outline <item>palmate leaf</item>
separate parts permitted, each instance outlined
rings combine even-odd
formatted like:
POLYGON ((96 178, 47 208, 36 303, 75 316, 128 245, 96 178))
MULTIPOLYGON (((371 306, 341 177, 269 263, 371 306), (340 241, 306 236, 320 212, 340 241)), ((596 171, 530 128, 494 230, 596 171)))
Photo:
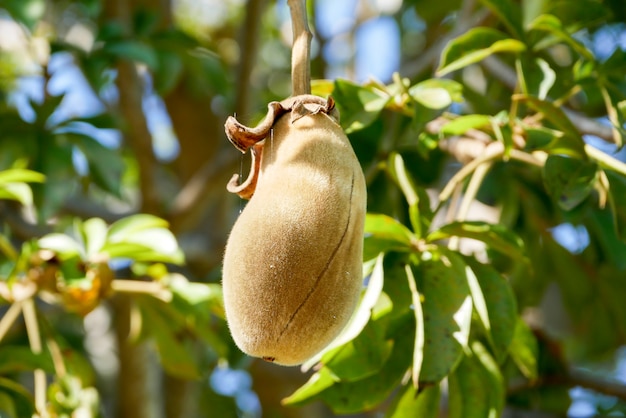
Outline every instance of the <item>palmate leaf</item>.
POLYGON ((505 34, 497 30, 484 27, 472 28, 464 34, 456 38, 449 42, 442 52, 441 62, 437 71, 437 76, 442 76, 480 61, 493 54, 503 52, 514 53, 518 53, 526 49, 525 44, 518 40, 510 38, 505 34))

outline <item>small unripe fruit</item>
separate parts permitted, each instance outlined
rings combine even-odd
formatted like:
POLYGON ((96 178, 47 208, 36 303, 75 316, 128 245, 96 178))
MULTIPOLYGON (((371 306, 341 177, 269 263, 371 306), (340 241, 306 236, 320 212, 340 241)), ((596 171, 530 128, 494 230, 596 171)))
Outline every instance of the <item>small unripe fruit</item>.
POLYGON ((242 151, 252 148, 254 162, 250 177, 239 186, 235 175, 228 189, 250 199, 234 225, 226 246, 223 268, 223 286, 226 317, 235 343, 245 353, 284 365, 300 364, 319 352, 337 336, 349 320, 357 303, 362 283, 362 253, 364 221, 366 209, 366 186, 361 167, 347 138, 335 119, 336 112, 332 101, 306 95, 270 103, 268 117, 255 129, 246 128, 230 117, 226 124, 226 131, 232 143, 242 151))

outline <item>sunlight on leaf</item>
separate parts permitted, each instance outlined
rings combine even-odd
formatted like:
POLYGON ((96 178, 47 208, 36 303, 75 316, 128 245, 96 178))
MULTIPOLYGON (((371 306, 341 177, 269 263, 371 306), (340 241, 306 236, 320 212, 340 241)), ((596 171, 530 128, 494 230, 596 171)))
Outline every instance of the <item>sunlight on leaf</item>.
POLYGON ((393 218, 382 214, 373 214, 369 213, 366 215, 365 228, 364 255, 364 260, 368 260, 374 258, 381 252, 385 252, 394 250, 399 251, 410 251, 416 236, 405 226, 393 218))
POLYGON ((51 250, 57 254, 57 256, 63 260, 78 256, 84 256, 84 248, 73 238, 65 234, 59 233, 51 233, 41 238, 37 241, 39 248, 51 250))
POLYGON ((411 385, 406 385, 400 393, 396 397, 386 413, 384 418, 405 418, 409 417, 430 418, 437 418, 439 415, 439 407, 441 394, 439 385, 430 386, 425 388, 418 393, 417 389, 411 385))

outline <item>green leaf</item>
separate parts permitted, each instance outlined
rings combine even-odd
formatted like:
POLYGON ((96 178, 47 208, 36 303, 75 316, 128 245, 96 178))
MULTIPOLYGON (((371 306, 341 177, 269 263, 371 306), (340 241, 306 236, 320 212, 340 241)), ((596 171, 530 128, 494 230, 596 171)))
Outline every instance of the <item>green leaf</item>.
MULTIPOLYGON (((562 25, 560 20, 556 16, 548 14, 544 14, 539 16, 529 24, 529 29, 532 30, 546 32, 569 45, 577 52, 587 59, 593 61, 594 57, 591 51, 586 48, 584 44, 576 39, 569 33, 565 29, 562 25)), ((534 48, 535 50, 542 49, 542 44, 540 43, 534 48)), ((548 42, 545 46, 551 46, 553 42, 548 42)))
POLYGON ((500 417, 505 403, 505 390, 503 380, 497 365, 486 349, 480 343, 476 342, 472 344, 472 352, 467 355, 448 379, 449 389, 449 418, 495 418, 500 417))
POLYGON ((441 130, 442 134, 447 136, 460 135, 471 129, 479 129, 491 126, 491 117, 486 115, 473 114, 471 115, 466 115, 460 116, 452 120, 443 126, 441 130))
POLYGON ((403 322, 397 330, 392 351, 380 372, 360 380, 348 382, 334 381, 331 371, 324 372, 324 367, 311 378, 312 384, 307 383, 288 398, 283 400, 284 404, 295 406, 314 400, 322 400, 337 414, 352 414, 376 407, 387 398, 401 381, 409 366, 409 360, 405 354, 411 350, 414 340, 414 323, 412 319, 403 322))
POLYGON ((90 218, 82 223, 83 241, 84 239, 86 250, 86 254, 88 258, 97 255, 101 250, 106 242, 107 232, 107 225, 105 221, 99 218, 90 218))
POLYGON ((538 351, 538 346, 534 335, 526 323, 519 317, 515 325, 513 338, 509 349, 511 357, 519 369, 526 378, 533 380, 537 378, 538 374, 538 367, 537 363, 538 351))
POLYGON ((63 135, 73 142, 86 158, 88 164, 89 174, 94 183, 103 190, 110 193, 119 198, 122 198, 121 189, 121 181, 124 165, 122 158, 116 151, 101 144, 95 139, 87 135, 75 133, 67 133, 63 135))
POLYGON ((415 271, 418 289, 423 297, 422 304, 425 337, 422 368, 420 374, 420 384, 430 384, 437 383, 451 372, 462 358, 463 350, 467 346, 471 324, 472 308, 472 302, 465 269, 466 265, 458 254, 446 250, 446 254, 425 253, 415 271))
POLYGON ((202 350, 199 350, 194 341, 189 335, 184 323, 184 317, 177 315, 168 304, 151 297, 140 297, 135 298, 143 318, 142 324, 150 336, 154 339, 161 363, 166 371, 173 376, 185 379, 197 379, 202 375, 202 371, 207 369, 209 359, 202 356, 202 350))
POLYGON ((52 233, 44 236, 37 241, 39 248, 51 250, 56 253, 61 260, 66 260, 78 256, 84 256, 84 249, 81 244, 71 237, 65 234, 59 233, 52 233))
POLYGON ((577 30, 586 26, 591 28, 607 22, 611 17, 611 11, 606 5, 596 0, 578 0, 573 8, 570 0, 553 0, 545 3, 548 12, 554 16, 558 16, 563 24, 568 28, 570 33, 574 33, 577 30))
POLYGON ((409 95, 415 100, 424 106, 431 109, 442 109, 449 106, 453 102, 459 102, 463 100, 462 93, 462 85, 455 81, 447 79, 436 79, 432 78, 418 83, 410 87, 408 91, 409 95))
POLYGON ((312 375, 306 383, 295 391, 293 394, 282 400, 282 403, 286 405, 301 405, 314 398, 327 389, 332 387, 338 380, 328 368, 324 367, 312 375))
POLYGON ((173 297, 169 307, 183 318, 188 330, 193 332, 211 347, 220 358, 227 357, 228 349, 223 337, 216 332, 214 324, 214 316, 225 318, 221 285, 190 282, 183 276, 179 274, 171 274, 166 278, 173 297))
POLYGON ((322 359, 326 368, 332 371, 333 375, 344 382, 361 380, 379 372, 389 357, 391 353, 393 345, 393 341, 385 339, 385 329, 376 321, 369 321, 357 337, 333 351, 331 360, 322 359))
MULTIPOLYGON (((142 243, 124 242, 119 243, 108 243, 103 247, 101 251, 108 254, 110 258, 128 258, 137 261, 143 261, 162 262, 176 264, 182 264, 184 260, 184 256, 182 252, 179 248, 173 249, 169 243, 165 242, 156 242, 146 245, 142 243), (153 248, 153 243, 158 248, 153 248)), ((137 238, 145 241, 149 241, 160 236, 165 237, 167 241, 171 241, 167 234, 156 232, 158 233, 137 235, 137 238)))
POLYGON ((408 90, 411 97, 425 107, 432 109, 443 109, 449 106, 452 102, 452 98, 446 89, 439 87, 425 87, 420 84, 413 86, 408 90))
POLYGON ((3 391, 0 391, 0 417, 5 418, 18 418, 16 407, 14 403, 13 398, 3 391))
POLYGON ((27 184, 23 183, 10 183, 6 184, 0 184, 0 199, 14 200, 20 203, 25 206, 31 206, 33 203, 33 197, 31 188, 27 184))
POLYGON ((122 242, 133 236, 134 234, 143 230, 158 228, 167 228, 169 225, 167 221, 154 215, 144 214, 136 214, 124 218, 117 221, 110 226, 108 234, 108 242, 122 242))
POLYGON ((365 225, 364 254, 364 260, 372 259, 382 252, 399 251, 403 252, 410 251, 416 238, 411 231, 395 219, 383 214, 372 214, 368 213, 366 216, 365 225))
POLYGON ((30 417, 35 413, 33 396, 31 395, 30 391, 20 384, 11 379, 0 376, 0 393, 8 393, 12 398, 18 417, 30 417))
POLYGON ((385 418, 437 418, 439 415, 440 393, 439 385, 429 386, 418 393, 416 388, 411 385, 406 385, 401 392, 395 399, 385 414, 385 418))
POLYGON ((404 161, 401 155, 395 152, 392 152, 389 157, 387 167, 390 175, 403 192, 409 206, 409 215, 412 227, 416 236, 420 238, 422 227, 420 220, 419 205, 419 195, 415 183, 410 174, 405 167, 404 161))
POLYGON ((517 260, 524 260, 524 245, 522 240, 515 233, 505 226, 497 224, 492 224, 481 221, 466 221, 464 222, 454 222, 447 224, 432 232, 427 236, 427 241, 431 242, 449 238, 453 236, 476 239, 485 243, 488 247, 511 257, 517 260))
POLYGON ((29 347, 4 345, 5 346, 0 346, 0 374, 4 375, 28 371, 32 371, 39 368, 44 370, 49 373, 53 373, 54 371, 52 360, 49 355, 43 353, 37 354, 33 353, 29 347))
POLYGON ((502 363, 508 354, 514 335, 515 329, 518 319, 516 298, 512 288, 508 280, 499 273, 491 266, 480 263, 468 257, 467 261, 474 273, 480 287, 485 302, 490 325, 489 332, 491 337, 490 342, 493 346, 493 350, 498 363, 502 363))
POLYGON ((38 22, 40 22, 46 11, 46 2, 43 0, 4 0, 2 3, 2 8, 9 12, 13 18, 27 26, 30 31, 33 31, 38 22))
POLYGON ((478 62, 491 55, 502 52, 517 53, 525 50, 526 46, 521 42, 514 39, 508 38, 506 34, 494 29, 484 27, 472 28, 464 34, 454 39, 448 43, 442 52, 441 61, 436 75, 441 76, 478 62))
POLYGON ((596 163, 588 160, 583 160, 557 155, 550 155, 543 166, 543 173, 544 183, 547 190, 560 207, 565 210, 571 210, 587 198, 593 189, 596 181, 598 171, 598 167, 596 163))
POLYGON ((523 39, 524 35, 524 31, 522 25, 522 13, 519 5, 511 0, 481 0, 481 2, 491 10, 502 22, 507 28, 512 35, 519 39, 523 39))
POLYGON ((13 183, 29 183, 33 182, 38 183, 43 183, 45 180, 45 176, 42 174, 31 170, 14 168, 0 171, 0 187, 6 184, 13 183))
POLYGON ((159 93, 160 95, 165 96, 173 90, 180 81, 182 75, 185 69, 183 61, 179 54, 170 51, 156 50, 158 61, 158 69, 154 73, 154 82, 155 88, 159 93))
POLYGON ((339 108, 341 116, 341 124, 347 133, 362 129, 368 126, 375 120, 391 98, 387 93, 371 86, 361 86, 345 80, 336 79, 333 92, 333 96, 339 108))
POLYGON ((116 57, 146 64, 149 68, 154 70, 158 68, 158 58, 153 47, 139 40, 115 40, 106 43, 103 50, 116 57))

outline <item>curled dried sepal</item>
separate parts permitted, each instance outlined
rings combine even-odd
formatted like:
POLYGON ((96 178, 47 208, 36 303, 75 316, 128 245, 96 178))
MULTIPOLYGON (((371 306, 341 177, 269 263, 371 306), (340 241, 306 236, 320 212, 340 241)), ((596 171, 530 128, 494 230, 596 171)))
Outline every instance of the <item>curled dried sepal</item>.
POLYGON ((248 178, 241 183, 239 174, 233 175, 226 188, 229 192, 238 194, 241 198, 250 199, 254 193, 256 187, 264 142, 261 142, 269 135, 272 128, 278 119, 287 113, 291 113, 291 123, 307 115, 324 113, 338 120, 338 113, 335 108, 334 100, 330 97, 326 100, 320 97, 312 95, 302 95, 288 98, 280 102, 269 102, 268 107, 268 112, 262 121, 254 128, 243 125, 232 116, 228 117, 225 126, 225 132, 230 142, 241 152, 245 153, 252 147, 252 167, 248 178))

